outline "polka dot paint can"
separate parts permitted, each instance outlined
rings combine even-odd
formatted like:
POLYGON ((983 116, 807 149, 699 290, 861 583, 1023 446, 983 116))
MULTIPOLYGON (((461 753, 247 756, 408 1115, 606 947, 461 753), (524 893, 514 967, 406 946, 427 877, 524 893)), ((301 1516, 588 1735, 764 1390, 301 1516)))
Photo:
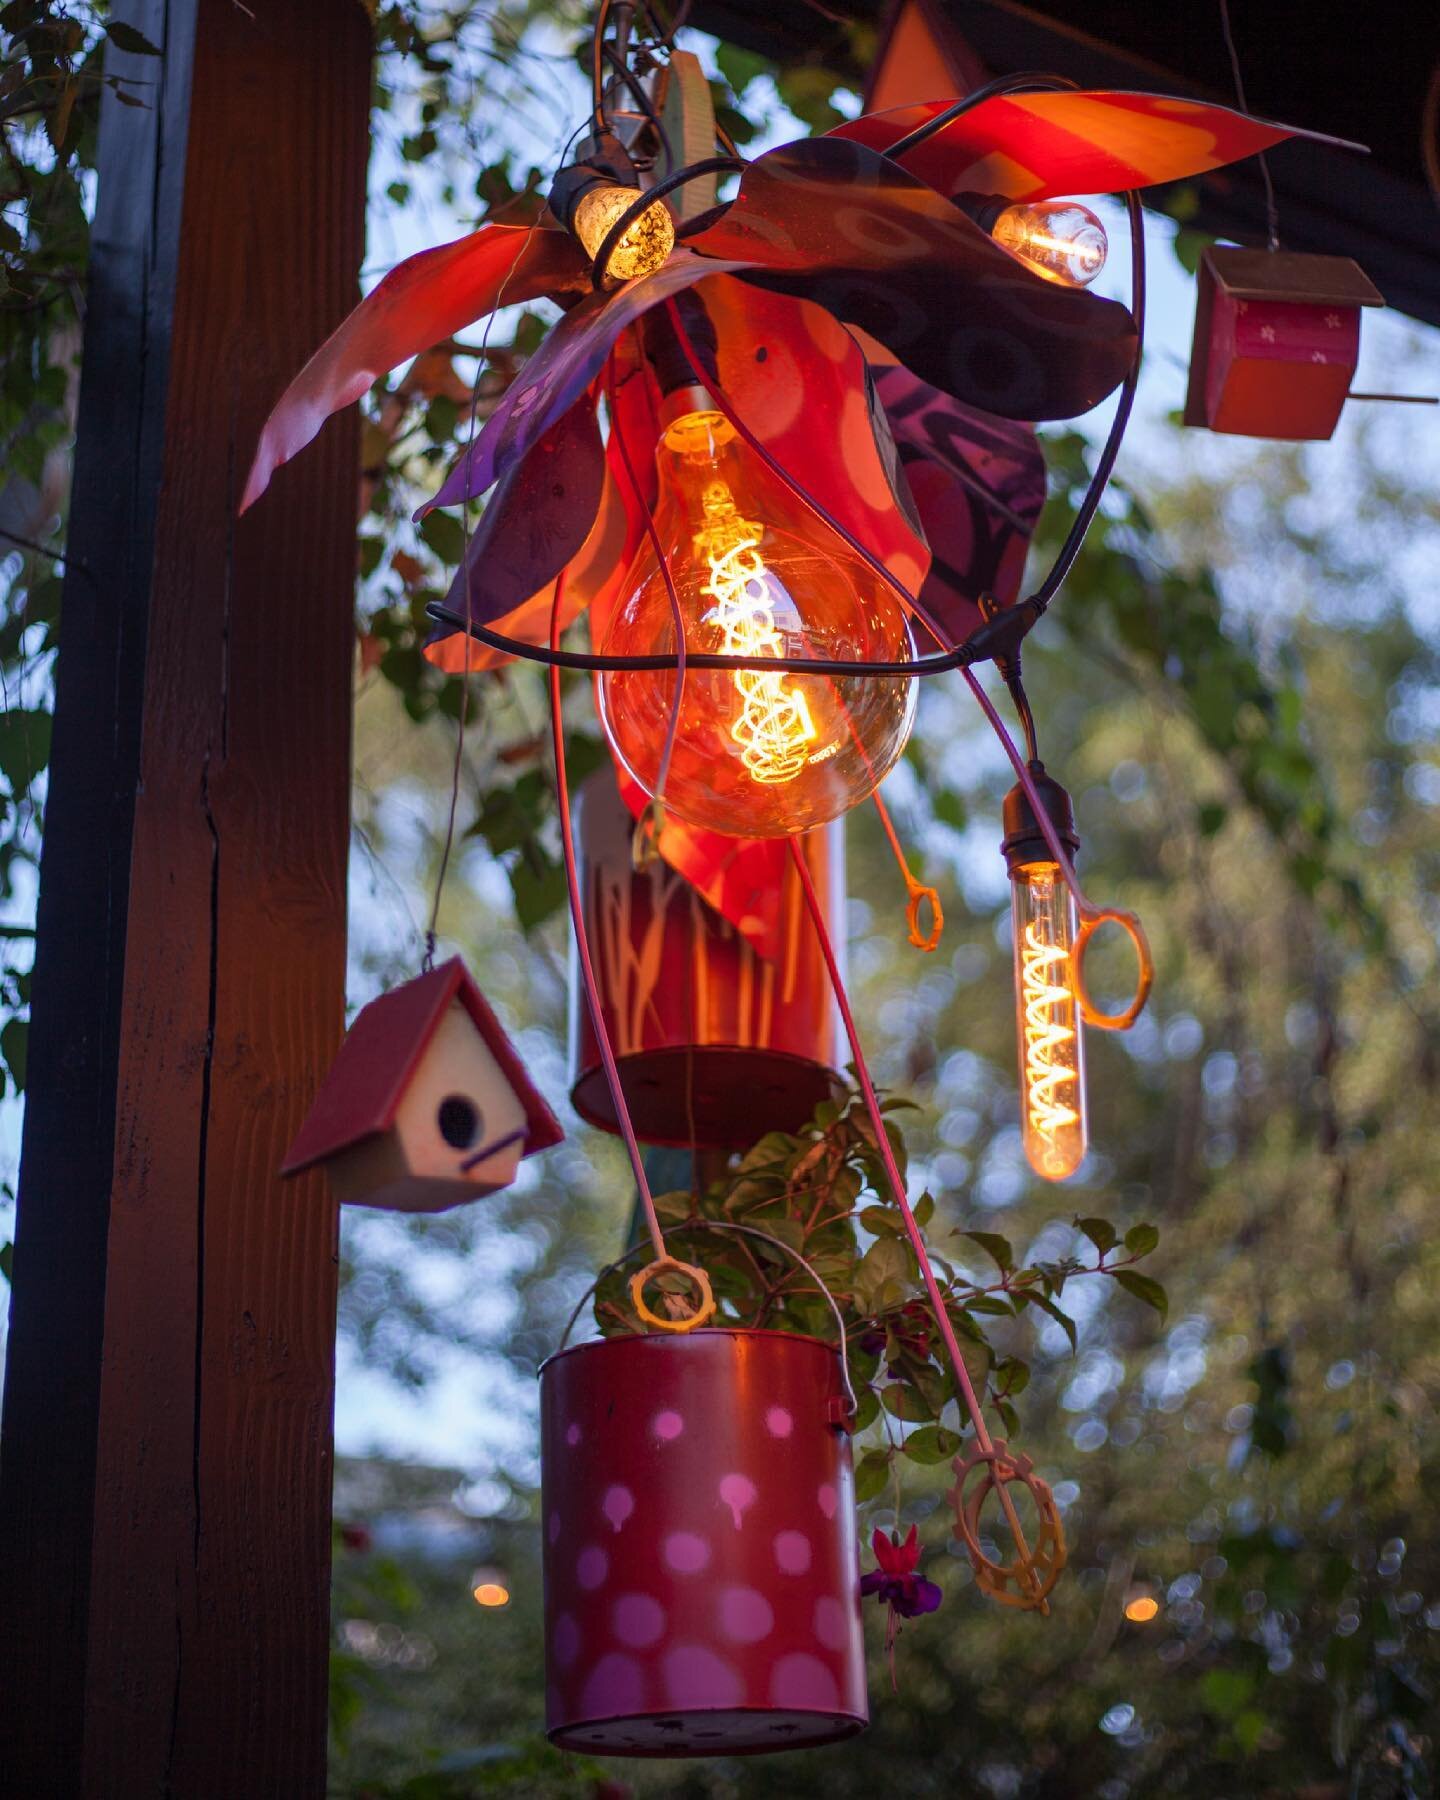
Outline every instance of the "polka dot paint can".
POLYGON ((548 1735, 563 1748, 620 1756, 732 1755, 820 1745, 853 1735, 868 1723, 859 1592, 859 1565, 849 1438, 836 1424, 844 1397, 838 1354, 821 1340, 778 1332, 702 1328, 684 1336, 656 1334, 578 1344, 550 1359, 541 1370, 547 1708, 548 1735))

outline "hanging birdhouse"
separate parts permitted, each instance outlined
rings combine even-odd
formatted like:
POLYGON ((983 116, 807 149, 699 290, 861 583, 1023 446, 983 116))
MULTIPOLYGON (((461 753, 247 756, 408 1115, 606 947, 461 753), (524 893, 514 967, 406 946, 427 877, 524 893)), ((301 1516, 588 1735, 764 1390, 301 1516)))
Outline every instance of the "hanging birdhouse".
POLYGON ((540 1370, 548 1733, 562 1748, 605 1755, 718 1755, 803 1748, 854 1735, 868 1723, 851 1454, 839 1355, 821 1340, 770 1331, 702 1329, 683 1336, 641 1335, 583 1343, 552 1357, 540 1370))
MULTIPOLYGON (((772 884, 745 899, 731 892, 726 918, 662 857, 636 870, 632 853, 635 824, 617 789, 615 771, 607 766, 591 776, 579 791, 577 807, 579 882, 604 1016, 638 1137, 646 1143, 720 1149, 748 1146, 767 1130, 795 1130, 840 1086, 838 1025, 829 982, 787 853, 774 855, 772 884), (764 955, 751 937, 766 941, 764 955)), ((588 1122, 614 1132, 618 1124, 588 1006, 578 980, 571 980, 572 1104, 588 1122)), ((832 920, 843 912, 843 828, 838 823, 800 840, 817 890, 832 920)), ((744 867, 741 841, 730 839, 731 873, 744 867)))
POLYGON ((1327 440, 1336 428, 1358 362, 1360 308, 1384 305, 1383 298, 1355 262, 1343 257, 1213 246, 1202 254, 1185 424, 1224 433, 1283 440, 1327 440))
POLYGON ((494 1192, 513 1181, 521 1157, 558 1143, 564 1134, 461 960, 457 958, 379 997, 360 1011, 281 1170, 287 1176, 323 1164, 338 1201, 405 1212, 437 1212, 494 1192))

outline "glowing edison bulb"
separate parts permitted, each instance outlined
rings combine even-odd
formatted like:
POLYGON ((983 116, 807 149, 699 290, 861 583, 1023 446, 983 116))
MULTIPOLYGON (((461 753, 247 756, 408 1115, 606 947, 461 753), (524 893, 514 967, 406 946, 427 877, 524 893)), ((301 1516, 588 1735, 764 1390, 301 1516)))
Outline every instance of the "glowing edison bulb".
MULTIPOLYGON (((698 407, 680 413, 664 430, 656 453, 661 487, 655 525, 673 581, 688 652, 796 659, 909 661, 912 649, 903 610, 886 585, 813 519, 737 437, 723 414, 698 407)), ((825 823, 864 799, 892 768, 908 737, 914 710, 913 680, 907 677, 814 676, 786 671, 707 671, 688 669, 664 801, 679 819, 730 835, 753 837, 789 835, 825 823)), ((606 673, 601 682, 601 717, 616 754, 647 793, 655 793, 675 689, 674 673, 639 671, 606 673)), ((660 562, 646 537, 600 647, 607 656, 674 653, 674 613, 660 562)), ((690 406, 698 395, 687 390, 671 398, 690 406)))
POLYGON ((1092 282, 1104 267, 1108 250, 1107 234, 1099 218, 1085 206, 1071 200, 1052 200, 1011 205, 1003 209, 990 227, 993 240, 1028 264, 1039 274, 1060 284, 1083 287, 1092 282))
MULTIPOLYGON (((634 277, 651 273, 663 266, 675 246, 675 230, 671 214, 663 201, 657 201, 632 221, 611 251, 603 277, 605 287, 614 287, 634 277)), ((598 254, 609 231, 623 213, 641 197, 638 189, 600 182, 586 189, 575 203, 571 225, 592 262, 598 254)))
POLYGON ((1069 977, 1069 963, 1076 932, 1075 904, 1054 862, 1031 862, 1012 870, 1012 899, 1023 1142, 1028 1161, 1039 1176, 1059 1181, 1074 1173, 1086 1153, 1087 1135, 1082 1027, 1069 977))

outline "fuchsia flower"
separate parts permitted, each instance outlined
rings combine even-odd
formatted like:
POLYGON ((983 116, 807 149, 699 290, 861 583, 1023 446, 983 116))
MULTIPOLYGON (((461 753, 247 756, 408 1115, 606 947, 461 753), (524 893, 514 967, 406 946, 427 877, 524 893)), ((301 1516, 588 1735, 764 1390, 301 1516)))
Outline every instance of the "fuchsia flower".
POLYGON ((873 1533, 872 1550, 879 1566, 862 1577, 861 1588, 862 1596, 876 1595, 891 1608, 892 1613, 911 1618, 938 1610, 943 1597, 940 1587, 916 1573, 920 1555, 917 1528, 913 1523, 903 1544, 896 1534, 887 1534, 878 1529, 873 1533))

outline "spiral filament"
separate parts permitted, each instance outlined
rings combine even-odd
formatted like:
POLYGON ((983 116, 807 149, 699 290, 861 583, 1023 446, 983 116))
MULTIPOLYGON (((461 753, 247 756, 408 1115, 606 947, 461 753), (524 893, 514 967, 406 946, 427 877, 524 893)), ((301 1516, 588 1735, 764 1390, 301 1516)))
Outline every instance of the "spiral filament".
MULTIPOLYGON (((740 656, 782 656, 787 646, 776 625, 772 604, 771 577, 758 547, 763 527, 741 516, 725 483, 714 480, 704 491, 704 525, 695 537, 696 549, 708 562, 709 579, 703 591, 717 602, 709 618, 721 633, 721 653, 740 656)), ((771 785, 792 781, 810 761, 809 747, 818 736, 804 695, 781 674, 742 669, 732 677, 742 705, 729 733, 753 779, 771 785)))
POLYGON ((1023 1136, 1026 1155, 1038 1175, 1058 1181, 1073 1173, 1085 1154, 1086 1134, 1082 1041, 1068 969, 1075 934, 1073 905, 1054 864, 1031 864, 1018 871, 1013 883, 1019 1055, 1023 1103, 1023 1136))

